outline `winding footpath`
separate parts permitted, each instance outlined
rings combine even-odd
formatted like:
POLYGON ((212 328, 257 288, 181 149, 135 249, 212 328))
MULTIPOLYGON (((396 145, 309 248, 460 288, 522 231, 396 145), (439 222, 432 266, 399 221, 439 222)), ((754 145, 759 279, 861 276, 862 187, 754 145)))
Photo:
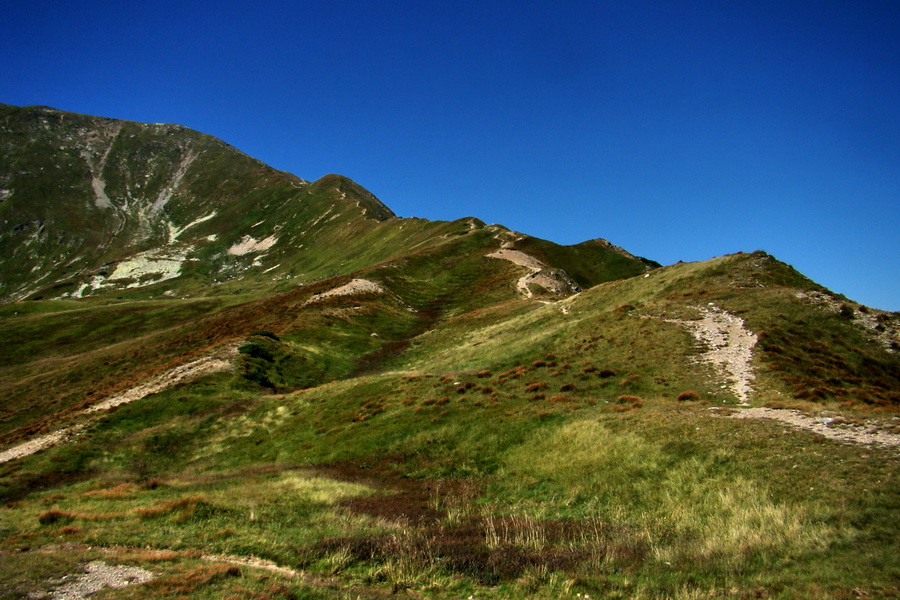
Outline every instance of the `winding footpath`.
MULTIPOLYGON (((232 345, 201 358, 182 364, 135 387, 105 399, 82 411, 81 415, 90 415, 141 399, 149 395, 163 391, 185 381, 210 373, 224 371, 230 368, 236 351, 236 346, 232 345)), ((14 446, 0 453, 0 464, 31 455, 69 440, 78 435, 87 426, 86 422, 60 429, 14 446)))
POLYGON ((509 261, 519 266, 527 268, 530 272, 516 280, 516 289, 524 298, 532 298, 534 295, 529 286, 535 284, 555 294, 569 295, 577 293, 580 289, 576 283, 561 269, 554 269, 532 256, 518 250, 507 248, 502 248, 489 253, 486 257, 509 261))
POLYGON ((742 319, 723 310, 711 303, 706 307, 696 307, 701 316, 698 320, 678 319, 665 319, 666 321, 678 324, 688 330, 706 350, 695 360, 712 365, 722 387, 730 389, 738 399, 740 408, 728 416, 739 419, 765 419, 774 420, 796 429, 808 431, 841 443, 861 445, 873 445, 888 448, 900 448, 900 435, 883 430, 876 422, 870 421, 863 425, 845 423, 839 418, 809 416, 797 410, 750 407, 749 402, 752 393, 755 376, 752 364, 753 350, 758 338, 756 334, 746 329, 742 319))
MULTIPOLYGON (((156 578, 157 574, 139 567, 122 565, 111 565, 101 560, 94 560, 85 564, 80 572, 69 574, 61 578, 46 581, 41 589, 30 592, 26 597, 30 600, 80 600, 104 589, 117 589, 133 585, 140 585, 156 578)), ((300 578, 313 583, 323 583, 309 574, 254 556, 219 555, 205 554, 199 557, 202 561, 268 571, 291 579, 300 578)), ((134 552, 145 554, 154 554, 159 557, 174 558, 180 555, 189 556, 191 552, 126 547, 92 548, 81 546, 75 548, 68 546, 46 546, 29 551, 47 554, 75 549, 88 550, 101 553, 113 562, 134 552)))

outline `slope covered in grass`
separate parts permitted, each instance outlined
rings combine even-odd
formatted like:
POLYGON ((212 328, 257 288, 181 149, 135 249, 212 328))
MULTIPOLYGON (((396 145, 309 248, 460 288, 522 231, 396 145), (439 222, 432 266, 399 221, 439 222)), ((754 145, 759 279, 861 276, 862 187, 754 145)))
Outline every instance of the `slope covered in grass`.
MULTIPOLYGON (((579 594, 617 598, 771 597, 776 598, 841 597, 855 593, 890 598, 899 575, 889 558, 897 551, 892 518, 898 497, 894 450, 843 445, 771 422, 729 419, 708 408, 738 404, 708 365, 692 361, 699 351, 691 335, 671 319, 693 317, 699 306, 714 305, 742 316, 749 328, 790 313, 810 344, 827 330, 856 340, 857 348, 896 371, 896 358, 839 314, 830 320, 796 294, 819 289, 764 254, 740 255, 655 270, 647 276, 607 283, 550 305, 518 298, 509 286, 516 268, 491 259, 470 268, 462 256, 482 250, 473 235, 443 265, 462 269, 429 279, 421 276, 444 254, 422 254, 359 274, 384 284, 386 293, 328 297, 327 301, 307 303, 312 296, 345 280, 268 300, 266 311, 249 310, 254 303, 221 309, 268 331, 246 333, 235 373, 215 375, 132 403, 91 424, 76 442, 1 467, 4 497, 14 502, 0 512, 5 550, 19 553, 7 568, 8 593, 36 587, 66 566, 50 568, 22 549, 74 543, 86 561, 101 548, 119 548, 112 558, 160 572, 153 594, 210 597, 266 589, 270 597, 374 597, 407 589, 431 597, 554 597, 579 594), (197 555, 261 557, 303 574, 292 577, 243 566, 240 577, 200 577, 214 567, 197 555), (481 307, 470 300, 472 289, 496 290, 493 302, 481 307), (139 556, 124 549, 147 546, 168 554, 139 556), (250 373, 265 373, 269 386, 250 373), (301 379, 317 371, 319 381, 301 379)), ((783 354, 760 347, 754 359, 757 371, 755 404, 791 396, 779 367, 783 354)), ((852 416, 872 404, 822 398, 821 405, 852 416)))
POLYGON ((446 223, 400 218, 351 180, 333 174, 311 183, 271 169, 214 139, 176 126, 127 123, 39 108, 1 107, 0 187, 9 192, 0 207, 0 274, 5 298, 32 298, 0 305, 0 450, 56 431, 55 445, 0 463, 0 598, 36 597, 78 577, 87 564, 134 565, 154 574, 148 583, 102 592, 104 597, 215 598, 888 598, 897 596, 897 449, 900 319, 834 295, 762 251, 662 267, 598 239, 567 248, 468 218, 446 223), (786 420, 746 418, 744 406, 803 410, 835 431, 876 430, 885 433, 881 445, 859 445, 791 426, 786 420), (186 377, 186 367, 214 359, 228 368, 186 377))

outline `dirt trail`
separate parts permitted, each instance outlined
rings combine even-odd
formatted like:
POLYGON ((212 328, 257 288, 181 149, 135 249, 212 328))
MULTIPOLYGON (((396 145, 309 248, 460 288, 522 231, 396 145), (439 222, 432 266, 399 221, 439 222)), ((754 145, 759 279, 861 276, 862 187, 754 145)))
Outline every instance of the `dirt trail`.
MULTIPOLYGON (((90 415, 141 399, 149 395, 160 392, 183 382, 207 374, 227 370, 230 366, 236 353, 236 345, 229 345, 207 356, 183 364, 155 377, 148 381, 124 392, 105 399, 82 411, 81 415, 90 415)), ((82 431, 88 425, 83 423, 61 429, 35 438, 7 449, 0 453, 0 464, 30 455, 67 441, 82 431)))
MULTIPOLYGON (((101 590, 109 588, 117 589, 131 585, 138 585, 154 579, 157 575, 142 568, 130 566, 112 566, 100 560, 95 560, 85 564, 81 573, 72 573, 61 578, 47 581, 44 590, 31 591, 26 597, 31 600, 81 600, 101 590)), ((254 556, 219 555, 206 554, 198 556, 203 561, 264 570, 291 578, 300 578, 316 583, 322 583, 306 573, 254 556)), ((134 553, 144 556, 154 554, 160 558, 172 559, 180 555, 187 557, 197 556, 196 551, 184 550, 177 551, 115 546, 107 548, 92 548, 79 544, 73 545, 46 546, 29 551, 42 553, 67 552, 78 550, 92 550, 114 558, 121 556, 127 557, 134 553)))
POLYGON ((679 324, 687 329, 706 350, 697 360, 711 364, 722 380, 722 388, 729 388, 738 398, 740 405, 748 407, 753 388, 754 372, 752 366, 752 350, 757 341, 757 335, 745 328, 743 320, 711 304, 707 307, 696 307, 702 317, 698 320, 676 319, 666 319, 666 321, 679 324))
POLYGON ((711 304, 707 307, 696 307, 702 316, 699 320, 673 319, 666 320, 684 326, 707 350, 696 360, 711 364, 723 381, 722 386, 727 387, 738 397, 741 408, 729 415, 733 418, 746 419, 769 419, 778 421, 794 428, 809 431, 838 442, 862 445, 874 445, 893 448, 900 447, 900 435, 879 429, 874 421, 863 425, 845 424, 841 418, 808 416, 796 410, 749 407, 749 398, 753 391, 752 350, 757 341, 757 335, 746 329, 742 319, 711 304))
POLYGON ((106 410, 147 396, 162 391, 189 379, 191 379, 210 373, 223 371, 228 369, 236 351, 236 347, 229 347, 227 350, 203 357, 179 366, 140 385, 93 405, 84 411, 85 414, 106 410))
POLYGON ((252 556, 218 555, 202 555, 202 560, 219 563, 223 563, 265 570, 292 578, 306 576, 302 572, 283 566, 268 560, 252 556))
POLYGON ((529 288, 529 284, 535 284, 553 293, 570 295, 579 292, 580 288, 563 270, 553 269, 548 265, 533 257, 521 251, 508 248, 501 248, 486 255, 486 257, 510 261, 514 264, 528 268, 531 272, 519 278, 516 283, 517 290, 526 298, 532 298, 533 294, 529 288))
POLYGON ((80 600, 106 588, 116 589, 144 583, 154 578, 154 574, 149 571, 136 567, 122 566, 111 566, 101 561, 93 561, 84 566, 84 573, 68 575, 59 580, 46 582, 51 586, 58 586, 50 592, 37 591, 29 593, 26 597, 30 600, 46 599, 51 600, 80 600))
POLYGON ((71 433, 71 428, 67 428, 58 430, 49 434, 37 437, 16 446, 14 446, 0 453, 0 464, 22 457, 31 455, 50 447, 57 445, 67 438, 71 433))
POLYGON ((844 423, 841 417, 815 417, 806 415, 797 410, 787 409, 775 409, 764 407, 755 407, 738 410, 729 416, 733 418, 746 419, 770 419, 778 421, 795 428, 809 431, 830 439, 844 443, 862 445, 874 445, 889 448, 895 448, 900 447, 900 435, 879 429, 877 424, 872 422, 862 425, 844 423))

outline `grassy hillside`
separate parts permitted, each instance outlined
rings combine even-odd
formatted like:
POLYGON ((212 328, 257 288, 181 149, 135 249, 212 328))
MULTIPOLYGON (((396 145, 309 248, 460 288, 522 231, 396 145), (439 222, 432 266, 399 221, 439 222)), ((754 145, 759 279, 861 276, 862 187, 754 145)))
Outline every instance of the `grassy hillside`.
POLYGON ((896 515, 900 507, 897 466, 900 315, 870 309, 833 294, 762 251, 663 267, 599 240, 565 248, 469 218, 448 222, 400 219, 354 182, 335 174, 311 183, 270 169, 213 139, 173 126, 127 124, 44 109, 3 107, 7 198, 0 206, 6 257, 1 269, 8 294, 33 298, 0 306, 0 598, 36 597, 77 579, 92 562, 140 567, 153 575, 148 582, 100 592, 102 598, 733 598, 895 598, 898 594, 896 515), (17 178, 68 139, 94 160, 103 155, 106 207, 98 206, 91 162, 73 149, 70 164, 48 159, 43 168, 82 175, 45 197, 17 178), (185 250, 177 276, 108 284, 124 263, 185 250), (74 236, 81 217, 99 232, 57 255, 37 225, 27 243, 12 230, 35 219, 74 236), (140 220, 176 176, 186 154, 197 152, 156 220, 140 220), (56 433, 43 451, 4 457, 3 452, 56 433), (576 282, 581 293, 552 292, 538 276, 576 282), (103 269, 105 284, 72 294, 103 269), (58 280, 76 255, 85 269, 58 280))
MULTIPOLYGON (((499 292, 485 307, 472 303, 472 293, 516 276, 515 268, 495 260, 462 260, 480 244, 473 235, 452 254, 429 252, 358 274, 384 284, 386 292, 306 300, 349 279, 272 298, 220 308, 213 320, 241 322, 241 347, 234 372, 211 375, 128 404, 88 424, 75 441, 0 467, 7 506, 1 513, 8 595, 32 588, 90 558, 142 566, 160 575, 148 588, 161 597, 377 597, 390 592, 436 597, 554 597, 579 594, 617 598, 773 597, 893 597, 898 574, 890 558, 897 549, 892 516, 898 506, 895 450, 844 445, 772 422, 729 419, 709 407, 736 407, 736 397, 696 357, 696 341, 671 321, 709 302, 742 316, 749 326, 791 314, 795 328, 807 323, 807 344, 826 335, 853 340, 853 351, 880 362, 897 390, 897 359, 838 313, 833 315, 796 297, 820 289, 761 252, 669 267, 632 279, 599 285, 567 300, 546 305, 499 292), (229 563, 229 556, 257 556, 299 572, 293 577, 229 563), (68 559, 59 563, 25 548, 53 553, 64 542, 68 559), (428 279, 437 262, 458 270, 428 279)), ((758 375, 753 403, 800 401, 780 364, 798 355, 761 346, 754 359, 758 375)), ((827 396, 818 403, 851 419, 893 416, 883 403, 827 396)), ((23 315, 20 324, 61 315, 57 306, 23 315)), ((188 321, 197 301, 175 303, 188 321)), ((86 309, 101 321, 116 305, 86 309)), ((90 354, 92 342, 78 341, 80 354, 90 354)), ((149 592, 136 588, 117 592, 122 597, 149 592)))

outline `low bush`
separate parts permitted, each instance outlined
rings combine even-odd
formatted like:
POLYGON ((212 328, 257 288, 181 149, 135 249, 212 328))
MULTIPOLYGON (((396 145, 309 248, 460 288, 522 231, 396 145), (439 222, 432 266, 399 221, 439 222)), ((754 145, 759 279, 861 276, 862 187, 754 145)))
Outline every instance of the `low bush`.
POLYGON ((253 336, 267 337, 275 341, 280 341, 280 337, 276 334, 272 332, 268 331, 260 330, 261 331, 256 331, 250 334, 251 338, 253 336))

